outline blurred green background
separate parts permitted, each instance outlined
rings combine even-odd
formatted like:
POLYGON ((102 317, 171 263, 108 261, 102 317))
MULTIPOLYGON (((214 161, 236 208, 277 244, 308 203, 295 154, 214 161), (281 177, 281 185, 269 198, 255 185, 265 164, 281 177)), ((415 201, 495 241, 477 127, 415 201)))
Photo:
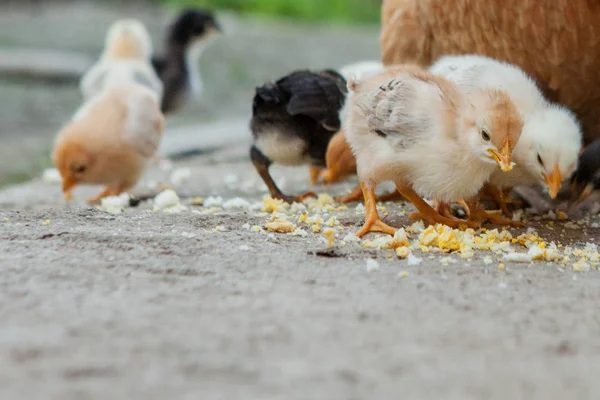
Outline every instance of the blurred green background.
POLYGON ((355 22, 371 23, 379 21, 381 0, 156 0, 169 6, 178 7, 193 6, 226 9, 245 13, 258 14, 281 17, 290 17, 310 21, 355 22))

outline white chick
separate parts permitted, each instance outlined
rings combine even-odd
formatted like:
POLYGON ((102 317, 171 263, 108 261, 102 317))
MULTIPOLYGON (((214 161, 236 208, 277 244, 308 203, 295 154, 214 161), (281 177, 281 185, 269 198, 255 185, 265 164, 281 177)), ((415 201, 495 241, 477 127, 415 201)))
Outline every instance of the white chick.
POLYGON ((163 131, 164 120, 156 94, 144 86, 134 83, 112 86, 82 106, 68 125, 63 128, 57 136, 53 154, 53 160, 62 177, 64 198, 71 199, 71 191, 77 184, 89 184, 106 185, 106 189, 97 196, 88 200, 92 204, 104 197, 119 195, 134 186, 139 179, 149 159, 154 156, 159 146, 163 131))
POLYGON ((382 222, 377 213, 374 191, 376 185, 383 181, 394 181, 400 193, 415 205, 421 217, 431 224, 440 223, 455 227, 462 225, 479 226, 473 221, 461 221, 441 216, 424 201, 422 197, 448 202, 474 198, 498 166, 505 170, 511 167, 510 154, 522 130, 522 119, 505 92, 498 90, 479 90, 468 96, 459 91, 455 84, 414 66, 397 66, 366 80, 349 82, 349 89, 354 92, 349 120, 346 129, 347 139, 356 157, 359 176, 367 210, 365 225, 356 235, 362 236, 369 232, 395 233, 395 229, 382 222))
POLYGON ((163 85, 151 64, 152 48, 152 43, 148 32, 142 23, 133 19, 124 19, 116 22, 111 26, 106 36, 104 52, 99 60, 83 77, 80 84, 81 91, 86 101, 115 85, 134 82, 145 86, 154 92, 161 100, 163 93, 163 85))
MULTIPOLYGON (((517 185, 546 185, 550 198, 555 199, 563 181, 570 178, 576 169, 578 158, 582 144, 582 133, 576 117, 567 108, 548 102, 536 84, 526 73, 516 66, 486 57, 470 55, 471 56, 448 56, 441 59, 429 69, 433 73, 454 81, 463 92, 469 93, 486 88, 499 89, 506 91, 522 116, 524 122, 522 134, 514 149, 512 157, 516 165, 509 173, 497 171, 492 174, 489 184, 502 190, 511 189, 517 185)), ((509 212, 497 190, 493 194, 504 211, 509 212)))

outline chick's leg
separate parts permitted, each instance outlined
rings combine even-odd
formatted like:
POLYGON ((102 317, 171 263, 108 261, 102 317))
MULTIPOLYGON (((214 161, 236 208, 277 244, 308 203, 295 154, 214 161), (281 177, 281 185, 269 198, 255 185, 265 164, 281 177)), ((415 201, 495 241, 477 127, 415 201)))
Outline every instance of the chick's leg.
MULTIPOLYGON (((341 203, 347 203, 361 200, 364 198, 362 189, 361 185, 357 185, 348 195, 337 197, 334 200, 341 203)), ((406 200, 401 194, 396 191, 382 195, 376 196, 376 202, 395 201, 401 201, 406 200)))
POLYGON ((317 184, 320 176, 323 170, 323 168, 314 166, 310 166, 309 168, 310 176, 310 182, 313 186, 317 184))
POLYGON ((392 192, 377 196, 376 199, 378 202, 395 201, 402 201, 407 200, 400 193, 396 191, 392 191, 392 192))
POLYGON ((504 215, 510 218, 512 217, 512 213, 508 207, 505 200, 505 196, 504 192, 499 189, 495 186, 490 184, 486 184, 482 189, 482 193, 488 194, 491 198, 502 211, 504 215))
MULTIPOLYGON (((451 205, 444 202, 438 201, 436 207, 437 212, 441 215, 448 218, 460 220, 460 219, 453 210, 451 205)), ((463 208, 465 213, 466 213, 467 219, 470 217, 470 211, 467 204, 464 200, 460 200, 456 203, 463 208)))
POLYGON ((469 208, 471 213, 470 221, 473 221, 480 225, 487 221, 497 225, 506 225, 516 227, 521 227, 524 225, 522 223, 505 218, 501 216, 490 213, 485 210, 479 206, 479 201, 477 198, 467 202, 469 208))
POLYGON ((397 229, 385 224, 379 217, 376 205, 375 193, 373 188, 367 188, 365 185, 361 183, 361 188, 365 201, 366 215, 364 224, 360 231, 355 235, 361 237, 370 232, 379 232, 394 235, 397 229))
POLYGON ((472 228, 478 228, 478 224, 472 221, 467 221, 454 218, 455 219, 448 218, 441 215, 435 210, 416 193, 411 189, 401 184, 397 184, 398 191, 416 207, 419 212, 409 216, 409 219, 424 219, 429 225, 442 224, 455 228, 459 228, 461 226, 466 226, 472 228))
POLYGON ((273 180, 269 173, 269 167, 271 162, 259 149, 252 145, 250 152, 250 157, 253 164, 269 190, 271 197, 283 200, 289 203, 300 202, 306 198, 315 196, 314 192, 307 192, 298 196, 288 196, 282 193, 273 180))

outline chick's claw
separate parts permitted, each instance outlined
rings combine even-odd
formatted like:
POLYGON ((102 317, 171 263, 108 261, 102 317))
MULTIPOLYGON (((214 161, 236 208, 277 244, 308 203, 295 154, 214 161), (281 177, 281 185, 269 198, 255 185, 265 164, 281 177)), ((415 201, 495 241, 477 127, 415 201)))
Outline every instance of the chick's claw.
POLYGON ((380 218, 378 214, 374 189, 366 186, 361 183, 360 188, 364 196, 366 212, 365 221, 363 226, 356 235, 361 237, 371 232, 378 232, 393 235, 396 233, 397 229, 385 224, 380 218))
POLYGON ((468 207, 471 211, 471 215, 470 220, 478 222, 480 225, 486 222, 490 222, 493 224, 504 226, 521 227, 525 226, 522 223, 488 212, 481 207, 478 200, 472 200, 467 203, 468 207))
POLYGON ((355 235, 360 238, 369 233, 383 233, 393 235, 396 233, 397 229, 390 226, 384 223, 381 219, 377 218, 378 219, 366 219, 365 223, 361 229, 355 235))

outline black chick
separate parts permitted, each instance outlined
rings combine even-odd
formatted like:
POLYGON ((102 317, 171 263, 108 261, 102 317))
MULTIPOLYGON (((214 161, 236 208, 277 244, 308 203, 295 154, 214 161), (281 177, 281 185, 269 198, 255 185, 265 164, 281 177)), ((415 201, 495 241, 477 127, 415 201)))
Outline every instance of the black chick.
POLYGON ((300 70, 285 76, 274 83, 269 83, 257 88, 253 102, 253 115, 250 126, 254 138, 250 153, 250 157, 259 174, 267 186, 272 197, 282 199, 288 202, 299 201, 314 193, 308 192, 298 196, 287 196, 280 191, 268 172, 269 166, 274 162, 284 165, 299 165, 308 164, 312 167, 321 168, 325 166, 325 156, 328 144, 333 135, 340 129, 339 111, 343 105, 347 93, 346 82, 342 75, 332 70, 313 72, 306 70, 300 70))
POLYGON ((584 200, 595 190, 600 189, 600 138, 586 147, 579 157, 578 167, 571 179, 571 195, 574 200, 584 200))
POLYGON ((182 107, 189 97, 191 91, 196 97, 202 93, 202 82, 198 69, 198 60, 202 52, 215 36, 221 30, 214 16, 210 11, 199 9, 189 9, 183 11, 169 28, 166 40, 167 54, 163 56, 156 56, 152 58, 152 65, 163 83, 164 91, 161 108, 164 113, 171 113, 182 107))

